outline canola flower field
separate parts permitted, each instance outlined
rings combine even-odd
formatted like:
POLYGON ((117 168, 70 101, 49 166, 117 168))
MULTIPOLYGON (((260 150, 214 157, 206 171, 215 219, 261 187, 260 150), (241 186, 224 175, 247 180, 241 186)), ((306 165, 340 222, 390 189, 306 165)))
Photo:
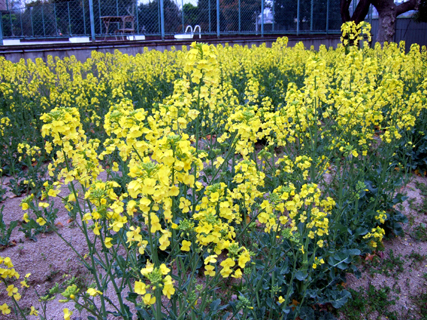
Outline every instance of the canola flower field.
MULTIPOLYGON (((69 320, 75 310, 85 310, 91 320, 118 317, 127 319, 333 319, 334 310, 343 306, 351 296, 344 286, 346 273, 359 273, 354 263, 356 258, 379 249, 384 236, 401 234, 401 224, 406 219, 395 207, 405 199, 397 190, 404 185, 407 170, 416 168, 423 170, 422 158, 427 102, 427 50, 414 44, 406 54, 403 45, 389 44, 374 47, 340 46, 336 49, 306 50, 302 44, 289 48, 286 38, 280 38, 270 47, 211 46, 196 42, 188 49, 161 52, 149 51, 134 57, 117 52, 113 54, 94 53, 85 63, 73 58, 12 62, 0 58, 0 177, 9 177, 14 194, 24 194, 22 220, 1 228, 1 244, 7 247, 11 229, 17 227, 30 238, 44 232, 62 233, 55 224, 57 209, 53 209, 53 198, 59 198, 85 238, 89 255, 75 254, 91 275, 92 282, 84 286, 72 282, 54 287, 42 302, 56 295, 75 303, 75 309, 64 309, 64 318, 69 320), (98 178, 105 171, 107 179, 98 178)), ((41 308, 22 309, 19 304, 22 290, 26 290, 28 276, 20 277, 9 257, 0 257, 0 275, 10 300, 0 306, 1 314, 37 315, 48 318, 41 308)))

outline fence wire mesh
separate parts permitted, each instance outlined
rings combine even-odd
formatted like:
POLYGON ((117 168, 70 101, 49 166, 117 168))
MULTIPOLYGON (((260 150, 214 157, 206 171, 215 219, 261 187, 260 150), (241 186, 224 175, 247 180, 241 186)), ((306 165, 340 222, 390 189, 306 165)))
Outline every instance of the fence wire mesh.
POLYGON ((91 26, 98 37, 116 35, 124 30, 133 34, 166 36, 185 32, 187 26, 200 26, 202 34, 261 34, 323 33, 339 31, 341 23, 339 0, 96 0, 92 0, 93 19, 91 20, 89 0, 51 0, 43 2, 32 2, 20 7, 15 5, 2 12, 2 26, 3 38, 42 38, 84 36, 91 36, 91 26), (130 15, 132 19, 131 25, 123 25, 125 20, 114 19, 130 15))

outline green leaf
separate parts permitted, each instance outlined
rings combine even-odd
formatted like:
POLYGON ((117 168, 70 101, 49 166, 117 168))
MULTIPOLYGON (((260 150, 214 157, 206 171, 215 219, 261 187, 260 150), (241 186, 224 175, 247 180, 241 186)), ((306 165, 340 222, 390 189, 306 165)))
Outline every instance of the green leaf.
POLYGON ((349 291, 344 290, 334 296, 335 300, 331 301, 332 306, 337 309, 340 308, 346 304, 351 295, 349 291))
POLYGON ((295 278, 300 281, 302 281, 306 279, 308 275, 308 273, 307 272, 302 270, 298 270, 295 274, 295 278))
POLYGON ((313 309, 310 307, 301 307, 300 314, 299 312, 299 316, 301 319, 312 320, 316 320, 315 314, 313 309))
POLYGON ((127 298, 126 296, 126 300, 130 301, 128 302, 136 303, 136 300, 138 296, 138 294, 131 292, 129 292, 127 298))
POLYGON ((348 300, 351 296, 350 292, 346 290, 339 290, 336 289, 332 290, 327 290, 321 299, 319 299, 319 303, 322 304, 331 303, 333 307, 337 309, 340 308, 346 304, 348 300))
POLYGON ((218 300, 214 300, 210 305, 210 313, 213 314, 214 314, 221 310, 226 308, 227 306, 228 305, 222 306, 220 306, 221 302, 221 299, 216 299, 218 300))

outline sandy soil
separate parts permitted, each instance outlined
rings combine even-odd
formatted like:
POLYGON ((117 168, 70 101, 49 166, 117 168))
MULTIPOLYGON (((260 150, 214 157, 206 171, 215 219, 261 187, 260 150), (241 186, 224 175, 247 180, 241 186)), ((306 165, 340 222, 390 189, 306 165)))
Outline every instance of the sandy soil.
MULTIPOLYGON (((414 229, 422 223, 427 224, 427 212, 420 211, 420 207, 423 201, 427 201, 421 194, 420 190, 416 186, 416 182, 427 185, 427 178, 414 175, 411 182, 407 186, 401 190, 408 198, 400 209, 405 214, 409 221, 403 228, 405 233, 405 237, 395 237, 384 241, 384 251, 378 252, 374 255, 365 257, 359 267, 362 273, 362 277, 358 279, 353 275, 348 275, 347 288, 351 288, 357 291, 361 287, 367 290, 370 284, 377 289, 383 288, 387 286, 392 289, 391 298, 396 299, 396 304, 388 309, 389 313, 395 311, 398 315, 398 319, 419 319, 424 315, 421 315, 415 303, 421 293, 426 293, 427 285, 427 278, 422 275, 427 274, 427 258, 423 261, 419 262, 409 257, 415 253, 426 256, 427 254, 427 242, 418 241, 414 235, 414 229), (372 271, 380 268, 376 267, 384 261, 390 261, 390 249, 394 257, 403 262, 400 273, 398 270, 397 263, 393 271, 388 268, 390 276, 386 276, 383 272, 377 273, 372 271)), ((368 319, 388 319, 384 316, 374 312, 368 319)), ((341 314, 341 319, 346 319, 345 314, 341 314)))
MULTIPOLYGON (((31 272, 28 283, 31 287, 23 291, 22 298, 20 302, 21 307, 28 308, 33 304, 36 308, 40 307, 35 290, 41 295, 45 295, 46 291, 52 288, 56 282, 60 282, 72 276, 79 277, 84 281, 87 276, 87 272, 80 264, 74 252, 55 234, 38 234, 36 242, 25 238, 24 234, 16 228, 12 234, 11 239, 17 245, 6 248, 0 254, 2 256, 11 258, 15 268, 22 277, 31 272)), ((78 252, 85 254, 85 242, 78 229, 74 227, 69 221, 69 217, 67 212, 62 206, 60 202, 56 201, 55 207, 59 209, 57 222, 64 226, 59 229, 62 236, 70 242, 78 252)), ((22 199, 21 197, 10 198, 1 204, 6 206, 3 212, 5 223, 22 218, 23 212, 19 205, 22 199)), ((51 319, 63 319, 63 308, 72 308, 74 303, 66 303, 64 304, 57 301, 64 297, 59 297, 53 301, 49 301, 47 312, 51 319)), ((9 298, 5 292, 0 292, 0 305, 7 301, 10 302, 9 298)), ((10 319, 9 316, 0 316, 0 319, 10 319)), ((38 317, 29 316, 30 320, 38 317)))

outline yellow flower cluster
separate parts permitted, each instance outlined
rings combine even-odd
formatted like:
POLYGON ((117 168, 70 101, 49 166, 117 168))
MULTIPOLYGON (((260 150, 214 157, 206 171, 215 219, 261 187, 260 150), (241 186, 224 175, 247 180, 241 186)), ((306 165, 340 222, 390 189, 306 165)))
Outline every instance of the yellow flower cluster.
MULTIPOLYGON (((4 128, 8 126, 11 126, 10 121, 11 120, 7 117, 1 117, 0 119, 0 136, 4 136, 4 128)), ((0 115, 1 116, 1 113, 0 115)))
POLYGON ((170 270, 165 264, 161 264, 158 268, 154 268, 154 264, 148 261, 146 267, 141 270, 141 274, 151 283, 148 285, 142 281, 136 281, 134 285, 134 291, 139 295, 143 296, 142 299, 143 303, 148 306, 156 303, 156 298, 151 292, 157 289, 162 289, 163 295, 170 299, 175 292, 174 283, 175 282, 169 274, 170 270))
POLYGON ((367 239, 371 239, 369 244, 374 248, 376 248, 379 242, 380 244, 385 234, 385 230, 382 228, 378 226, 376 228, 372 228, 371 232, 368 233, 362 238, 367 239))
POLYGON ((380 210, 376 212, 379 214, 375 216, 375 219, 379 221, 382 224, 384 224, 387 218, 387 215, 385 211, 384 210, 380 210))
MULTIPOLYGON (((41 148, 37 147, 39 146, 35 146, 31 147, 29 144, 25 143, 19 143, 17 147, 17 151, 21 154, 26 154, 29 158, 30 156, 31 161, 35 162, 36 160, 35 156, 37 156, 37 157, 41 155, 41 148)), ((19 159, 20 162, 22 160, 22 156, 20 156, 19 159)))
MULTIPOLYGON (((51 139, 53 145, 47 144, 46 148, 61 147, 49 168, 51 176, 55 170, 59 171, 58 182, 51 186, 47 185, 45 193, 57 196, 61 184, 78 182, 83 188, 83 199, 89 209, 82 217, 82 222, 90 225, 95 235, 103 239, 103 246, 108 249, 118 245, 113 238, 116 233, 125 229, 128 247, 137 247, 139 255, 145 254, 145 247, 154 245, 163 251, 170 249, 173 230, 186 231, 189 237, 195 237, 194 243, 204 250, 213 250, 217 256, 228 250, 228 258, 220 263, 222 276, 240 278, 245 265, 250 259, 249 252, 234 241, 236 235, 233 224, 242 222, 238 206, 233 201, 243 199, 246 203, 247 212, 261 194, 257 189, 263 182, 263 174, 256 171, 253 161, 244 161, 236 166, 238 188, 229 191, 224 183, 214 184, 204 189, 204 196, 197 199, 199 203, 190 209, 192 203, 186 198, 205 188, 198 180, 204 167, 203 160, 207 153, 197 151, 190 136, 184 132, 190 123, 217 104, 217 95, 223 99, 228 94, 220 94, 216 52, 213 46, 196 45, 189 51, 183 79, 175 82, 174 93, 150 115, 143 109, 135 109, 132 101, 123 94, 119 102, 111 106, 105 117, 104 128, 109 137, 102 144, 106 151, 97 152, 100 142, 88 139, 80 121, 80 114, 76 108, 62 107, 56 108, 42 116, 43 123, 42 136, 51 139), (126 187, 126 192, 119 195, 113 191, 120 186, 114 181, 98 181, 98 175, 104 170, 99 163, 116 151, 125 165, 123 172, 130 180, 126 187), (183 214, 192 211, 191 219, 175 223, 173 207, 175 201, 179 201, 179 208, 183 214), (145 224, 136 226, 135 215, 141 215, 145 224), (151 243, 154 238, 159 244, 151 243), (195 227, 188 228, 189 223, 195 227), (106 229, 110 235, 105 235, 106 229), (150 233, 147 238, 146 230, 150 233)), ((174 283, 165 264, 156 265, 150 261, 140 272, 151 284, 136 280, 134 290, 140 294, 145 305, 156 304, 156 291, 161 287, 163 295, 170 299, 175 292, 174 283)), ((71 210, 82 205, 79 201, 79 192, 73 188, 73 192, 66 200, 66 209, 71 210)), ((181 251, 191 251, 192 241, 182 240, 181 251)), ((211 277, 215 275, 212 259, 206 270, 211 277)), ((206 120, 213 119, 213 114, 208 114, 206 120)), ((113 165, 114 172, 119 168, 117 163, 113 165)))
MULTIPOLYGON (((54 170, 61 169, 57 178, 57 188, 59 188, 61 179, 64 178, 64 183, 67 184, 75 180, 88 188, 92 179, 96 179, 103 170, 99 163, 96 151, 99 145, 99 141, 95 139, 89 141, 81 127, 79 111, 75 108, 55 108, 50 112, 42 115, 41 119, 45 122, 42 128, 42 137, 48 136, 52 138, 52 143, 56 146, 60 146, 61 150, 57 152, 54 162, 49 164, 48 168, 50 176, 54 176, 54 170)), ((46 142, 46 149, 50 151, 52 147, 49 142, 46 142)))
MULTIPOLYGON (((33 99, 44 109, 42 134, 48 154, 57 149, 48 172, 57 182, 43 185, 42 200, 58 196, 63 185, 68 185, 73 192, 63 200, 68 211, 82 211, 82 221, 101 243, 105 252, 133 251, 132 259, 144 258, 147 264, 131 270, 133 287, 145 306, 161 304, 160 295, 170 299, 177 289, 170 270, 179 262, 173 259, 162 261, 157 256, 173 252, 203 259, 205 276, 241 279, 252 254, 238 237, 240 231, 262 229, 276 240, 290 239, 296 252, 302 252, 305 267, 320 268, 325 261, 316 253, 330 247, 332 213, 345 207, 330 195, 339 197, 339 190, 354 188, 341 181, 339 187, 328 183, 348 170, 361 172, 357 179, 364 182, 363 170, 372 170, 371 157, 384 158, 377 150, 380 145, 392 147, 415 123, 417 117, 426 107, 427 81, 418 69, 426 70, 427 52, 414 46, 408 54, 395 44, 372 48, 342 47, 332 51, 323 46, 318 51, 306 50, 301 44, 288 48, 285 37, 269 48, 262 46, 255 48, 194 44, 187 50, 160 53, 151 51, 132 57, 117 52, 113 55, 94 52, 89 60, 81 64, 75 58, 12 64, 0 58, 0 70, 5 74, 0 89, 4 97, 9 97, 11 111, 19 107, 14 95, 22 90, 24 98, 33 99), (106 170, 108 178, 101 180, 100 174, 106 170)), ((382 240, 385 231, 377 225, 385 223, 387 214, 378 210, 364 238, 374 247, 382 240)), ((343 26, 344 44, 357 43, 369 27, 343 26)), ((34 158, 39 150, 22 142, 17 150, 34 158)), ((9 128, 9 119, 0 118, 0 134, 9 128)), ((22 210, 28 210, 33 197, 22 201, 22 210)), ((91 296, 101 296, 99 288, 86 291, 91 296)), ((41 216, 36 221, 41 225, 48 223, 41 216)), ((37 207, 46 208, 49 204, 41 201, 37 207)), ((364 187, 353 193, 361 197, 364 187)), ((29 215, 25 213, 23 220, 29 221, 29 215)))
POLYGON ((363 40, 365 35, 370 43, 371 41, 371 26, 368 22, 363 21, 356 25, 355 21, 350 21, 342 24, 341 29, 342 34, 341 38, 341 42, 346 46, 350 43, 352 43, 357 46, 359 41, 363 40))
MULTIPOLYGON (((281 208, 282 210, 286 209, 290 219, 290 226, 293 231, 303 234, 308 232, 308 238, 317 240, 317 244, 319 247, 323 247, 323 242, 322 237, 329 234, 329 223, 328 214, 335 205, 335 201, 329 197, 320 201, 321 191, 316 184, 312 183, 302 185, 301 190, 297 193, 295 186, 291 183, 288 184, 290 185, 277 188, 274 192, 277 196, 282 202, 281 208), (296 227, 300 223, 304 224, 304 229, 302 230, 296 227)), ((284 219, 280 222, 287 223, 286 219, 284 219)))
MULTIPOLYGON (((14 305, 16 306, 18 301, 22 298, 18 288, 13 285, 15 284, 8 284, 14 280, 11 279, 15 278, 16 280, 20 278, 19 273, 14 269, 14 265, 9 257, 0 257, 0 276, 3 282, 6 287, 5 292, 8 296, 12 298, 14 305)), ((2 304, 4 305, 0 305, 0 310, 3 315, 11 314, 11 310, 7 303, 2 304)), ((21 280, 21 288, 27 288, 30 286, 26 283, 31 274, 29 273, 25 275, 23 282, 21 280)), ((38 311, 32 306, 31 307, 30 315, 38 315, 38 311)))

